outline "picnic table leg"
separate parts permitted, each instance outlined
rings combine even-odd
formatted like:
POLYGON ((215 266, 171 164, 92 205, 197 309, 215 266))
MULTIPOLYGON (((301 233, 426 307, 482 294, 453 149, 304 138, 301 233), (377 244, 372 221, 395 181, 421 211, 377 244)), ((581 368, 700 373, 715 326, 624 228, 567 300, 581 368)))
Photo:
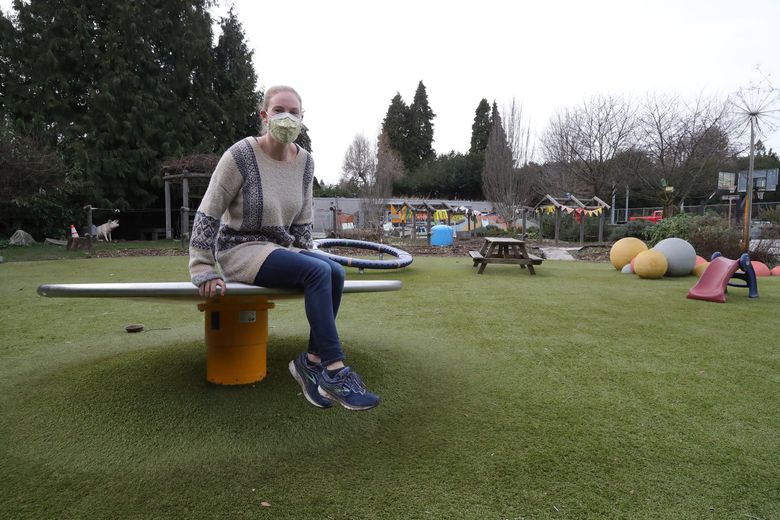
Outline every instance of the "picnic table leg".
POLYGON ((478 271, 477 274, 482 274, 485 269, 487 262, 483 261, 481 263, 480 261, 480 266, 478 271))
POLYGON ((258 382, 266 376, 267 370, 268 312, 275 305, 265 299, 245 300, 233 297, 217 298, 198 305, 198 310, 205 311, 205 341, 207 349, 207 361, 206 380, 212 383, 224 385, 238 385, 258 382))

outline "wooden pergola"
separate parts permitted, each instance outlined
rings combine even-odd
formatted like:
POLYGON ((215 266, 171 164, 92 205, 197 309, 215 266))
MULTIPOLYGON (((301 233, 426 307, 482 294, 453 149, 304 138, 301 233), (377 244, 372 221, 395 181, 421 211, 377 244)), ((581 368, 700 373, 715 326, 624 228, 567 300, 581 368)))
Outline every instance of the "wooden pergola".
POLYGON ((191 182, 198 185, 207 186, 213 171, 219 159, 215 154, 199 154, 168 162, 163 167, 164 194, 165 200, 165 239, 173 239, 171 184, 181 183, 182 189, 182 203, 180 208, 181 216, 181 238, 189 238, 190 226, 190 194, 191 182))
POLYGON ((555 213, 555 244, 558 246, 560 230, 560 222, 562 213, 572 214, 578 220, 580 229, 580 245, 584 244, 585 224, 585 217, 599 216, 599 222, 598 241, 603 243, 603 234, 605 215, 605 210, 611 209, 611 206, 599 198, 595 196, 591 198, 581 200, 571 194, 564 198, 557 198, 548 194, 532 209, 539 212, 538 225, 539 223, 539 241, 542 241, 542 229, 543 217, 545 213, 555 213))

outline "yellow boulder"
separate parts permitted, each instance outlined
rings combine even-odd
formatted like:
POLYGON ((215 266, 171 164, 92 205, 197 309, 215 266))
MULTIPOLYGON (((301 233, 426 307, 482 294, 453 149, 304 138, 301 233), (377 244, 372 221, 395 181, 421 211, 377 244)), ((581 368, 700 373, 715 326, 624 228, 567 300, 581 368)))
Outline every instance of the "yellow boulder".
POLYGON ((668 263, 664 254, 655 250, 647 250, 639 253, 634 260, 634 271, 640 278, 653 279, 662 278, 668 269, 668 263))
POLYGON ((633 237, 627 237, 617 241, 610 250, 610 261, 616 270, 620 271, 626 265, 640 253, 649 249, 643 241, 633 237))

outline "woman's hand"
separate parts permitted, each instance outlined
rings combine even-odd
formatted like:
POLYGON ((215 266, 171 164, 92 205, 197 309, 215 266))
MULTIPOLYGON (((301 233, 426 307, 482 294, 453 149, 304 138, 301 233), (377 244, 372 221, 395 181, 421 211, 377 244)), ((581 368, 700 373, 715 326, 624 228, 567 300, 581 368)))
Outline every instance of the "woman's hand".
POLYGON ((206 281, 199 286, 199 292, 200 296, 208 298, 219 295, 223 297, 226 293, 226 284, 222 278, 217 278, 206 281))

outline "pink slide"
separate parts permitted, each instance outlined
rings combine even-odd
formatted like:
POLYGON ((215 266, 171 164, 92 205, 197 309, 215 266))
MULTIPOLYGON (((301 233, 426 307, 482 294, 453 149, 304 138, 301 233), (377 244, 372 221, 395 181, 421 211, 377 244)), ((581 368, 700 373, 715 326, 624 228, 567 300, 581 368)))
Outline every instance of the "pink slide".
POLYGON ((739 267, 739 260, 731 260, 721 256, 713 259, 695 286, 689 290, 687 298, 710 301, 721 303, 725 303, 725 293, 728 282, 739 267))

